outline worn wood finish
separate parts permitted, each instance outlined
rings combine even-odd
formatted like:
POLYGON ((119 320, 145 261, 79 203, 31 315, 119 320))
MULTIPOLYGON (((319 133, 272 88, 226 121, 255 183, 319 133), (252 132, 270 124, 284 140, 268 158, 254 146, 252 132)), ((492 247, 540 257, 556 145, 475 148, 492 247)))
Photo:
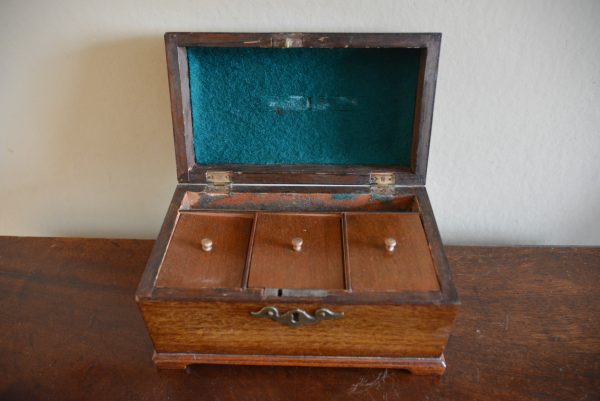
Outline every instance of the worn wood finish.
POLYGON ((359 305, 363 304, 398 305, 408 304, 417 305, 441 304, 446 305, 459 305, 459 302, 449 302, 440 291, 425 291, 387 292, 351 292, 339 289, 321 290, 281 289, 282 296, 278 295, 279 291, 274 289, 249 288, 242 291, 229 289, 193 289, 171 288, 156 288, 153 292, 151 297, 137 297, 138 301, 153 300, 167 301, 220 302, 275 302, 283 304, 308 303, 315 302, 317 297, 318 302, 339 305, 359 305))
POLYGON ((385 291, 439 291, 439 286, 428 243, 423 228, 419 213, 346 213, 346 227, 348 239, 348 269, 352 282, 353 290, 357 292, 364 291, 370 292, 385 291), (393 238, 398 242, 393 252, 386 251, 384 242, 385 238, 393 238))
POLYGON ((282 184, 341 185, 369 185, 369 175, 374 172, 387 172, 395 174, 396 182, 406 185, 424 185, 424 178, 417 176, 406 168, 392 165, 379 165, 375 166, 353 165, 250 165, 234 164, 200 165, 195 164, 188 172, 189 182, 194 183, 206 183, 206 172, 211 171, 231 171, 233 184, 282 184))
POLYGON ((370 172, 384 171, 396 173, 396 183, 407 185, 425 185, 428 154, 441 37, 439 33, 182 33, 165 33, 167 55, 178 178, 179 182, 201 183, 206 182, 206 170, 229 170, 234 172, 233 182, 248 183, 327 184, 350 185, 368 184, 370 172), (192 141, 193 135, 187 64, 187 47, 258 47, 277 48, 294 47, 319 48, 421 48, 421 64, 414 122, 412 159, 410 167, 390 166, 348 165, 344 166, 322 165, 199 165, 195 163, 195 155, 192 141))
POLYGON ((167 66, 168 71, 171 106, 177 173, 178 181, 183 182, 189 181, 188 173, 195 163, 195 155, 193 145, 193 132, 190 102, 189 73, 188 69, 187 50, 183 48, 170 43, 170 37, 165 36, 166 44, 167 66))
POLYGON ((414 376, 397 370, 255 366, 191 366, 187 372, 157 370, 151 360, 153 346, 132 296, 153 246, 153 241, 91 239, 66 239, 1 237, 0 246, 0 400, 20 400, 197 400, 200 394, 204 399, 235 400, 377 400, 408 399, 412 400, 545 401, 588 401, 600 399, 600 297, 600 248, 541 248, 449 247, 447 252, 463 302, 445 352, 448 368, 444 376, 414 376))
POLYGON ((256 229, 251 260, 248 287, 253 288, 269 288, 324 289, 344 289, 344 265, 342 249, 342 231, 340 214, 321 214, 257 213, 256 229), (302 250, 297 252, 292 249, 291 240, 300 237, 303 241, 302 250))
POLYGON ((187 288, 193 289, 204 288, 241 288, 248 251, 250 238, 255 213, 217 213, 185 212, 180 213, 157 277, 156 287, 187 288), (209 253, 202 250, 201 241, 204 237, 213 240, 213 249, 209 253))
POLYGON ((196 188, 187 191, 182 202, 182 210, 257 210, 309 212, 315 212, 368 211, 415 211, 415 189, 404 189, 393 197, 374 199, 371 193, 362 188, 352 187, 330 187, 326 189, 316 189, 312 187, 282 187, 274 186, 267 188, 257 188, 246 186, 236 186, 235 192, 228 196, 216 195, 200 191, 203 188, 196 188), (268 188, 271 192, 264 192, 268 188), (340 191, 346 189, 345 193, 340 191))
POLYGON ((452 275, 452 271, 449 265, 439 231, 436 223, 434 214, 425 188, 415 188, 417 204, 416 209, 420 214, 423 226, 431 252, 431 254, 436 271, 438 280, 443 296, 444 302, 454 303, 458 302, 458 295, 454 283, 452 275))
POLYGON ((252 355, 290 355, 392 357, 440 357, 443 351, 456 313, 456 306, 432 305, 331 305, 315 300, 311 303, 281 304, 274 302, 247 303, 239 302, 168 302, 146 301, 139 303, 157 353, 196 353, 252 355), (266 306, 275 306, 283 313, 298 307, 312 314, 319 308, 327 308, 335 312, 344 312, 344 316, 339 319, 322 321, 316 324, 297 328, 289 327, 265 318, 252 317, 250 312, 257 312, 266 306))
POLYGON ((415 123, 413 139, 413 170, 418 180, 424 185, 426 180, 429 151, 435 94, 441 41, 441 33, 425 47, 421 52, 421 65, 419 85, 417 97, 417 107, 415 111, 415 123))
POLYGON ((250 239, 248 248, 246 256, 246 261, 244 269, 241 288, 244 290, 248 290, 248 283, 250 274, 251 260, 251 255, 253 254, 254 246, 254 241, 256 237, 256 233, 257 221, 258 213, 255 212, 253 218, 252 226, 250 234, 250 239))
POLYGON ((151 253, 148 259, 146 269, 144 270, 136 292, 136 298, 150 297, 155 289, 154 286, 160 265, 165 255, 169 240, 176 222, 177 216, 187 189, 189 189, 183 186, 175 189, 162 225, 151 253))
MULTIPOLYGON (((390 305, 413 304, 434 304, 455 305, 459 304, 450 269, 446 259, 431 207, 424 188, 406 187, 398 188, 393 196, 376 197, 369 193, 362 193, 359 187, 349 187, 352 191, 348 193, 348 187, 330 187, 331 193, 324 192, 326 188, 315 188, 316 193, 302 192, 302 186, 236 187, 236 191, 228 196, 200 193, 204 186, 187 184, 178 186, 170 208, 176 207, 175 203, 179 202, 179 207, 185 210, 234 210, 241 211, 270 210, 287 210, 302 211, 330 210, 391 211, 412 211, 420 215, 431 252, 433 262, 439 281, 440 291, 363 292, 329 291, 321 295, 320 300, 329 304, 379 304, 390 305), (253 189, 257 192, 246 192, 253 189)), ((215 289, 155 288, 147 283, 153 283, 163 256, 153 252, 136 297, 140 300, 231 301, 254 301, 271 300, 274 296, 259 291, 251 292, 230 291, 215 289)), ((155 247, 160 252, 165 253, 170 233, 175 224, 176 212, 171 212, 167 216, 155 247)), ((298 294, 289 297, 285 296, 276 298, 277 302, 289 303, 300 302, 311 302, 315 298, 298 294)))
POLYGON ((298 47, 333 48, 347 46, 351 48, 380 47, 428 47, 442 35, 438 33, 235 33, 215 32, 209 33, 187 32, 173 32, 165 34, 165 38, 183 47, 203 46, 208 47, 298 47), (286 41, 287 37, 292 39, 291 43, 286 41))
POLYGON ((379 368, 402 369, 418 375, 443 374, 446 368, 446 364, 443 356, 435 358, 354 357, 316 356, 312 355, 308 356, 300 355, 295 356, 261 355, 244 355, 198 354, 154 353, 153 362, 161 369, 186 369, 193 364, 211 364, 230 365, 283 366, 330 367, 357 368, 379 368))

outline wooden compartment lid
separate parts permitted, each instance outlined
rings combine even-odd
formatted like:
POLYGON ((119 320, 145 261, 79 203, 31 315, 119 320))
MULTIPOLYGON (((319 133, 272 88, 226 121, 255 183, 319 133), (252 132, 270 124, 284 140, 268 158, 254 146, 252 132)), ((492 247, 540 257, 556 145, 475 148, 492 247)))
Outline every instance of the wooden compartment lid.
POLYGON ((425 181, 441 33, 358 34, 331 33, 166 33, 166 45, 178 178, 183 183, 205 183, 212 172, 226 172, 234 184, 281 184, 368 185, 373 172, 391 173, 397 185, 424 185, 425 181))

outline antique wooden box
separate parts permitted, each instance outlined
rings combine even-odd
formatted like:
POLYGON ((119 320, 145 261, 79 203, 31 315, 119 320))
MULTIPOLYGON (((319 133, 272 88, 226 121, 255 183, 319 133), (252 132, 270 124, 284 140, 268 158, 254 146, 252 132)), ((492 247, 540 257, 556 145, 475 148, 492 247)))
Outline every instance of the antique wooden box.
POLYGON ((441 34, 169 33, 165 34, 178 178, 179 182, 135 297, 155 347, 154 362, 161 368, 183 368, 192 363, 403 368, 419 374, 444 372, 443 353, 459 303, 425 187, 429 143, 441 34))

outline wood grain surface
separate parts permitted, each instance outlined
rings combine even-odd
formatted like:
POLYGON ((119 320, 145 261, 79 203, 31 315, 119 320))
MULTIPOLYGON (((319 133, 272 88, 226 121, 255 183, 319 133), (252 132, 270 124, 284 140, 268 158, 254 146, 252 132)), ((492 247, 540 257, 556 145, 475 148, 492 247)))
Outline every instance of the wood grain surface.
POLYGON ((266 288, 323 289, 344 289, 344 268, 342 248, 342 230, 340 214, 316 214, 258 213, 256 219, 256 228, 253 249, 251 257, 248 288, 266 288), (302 250, 298 253, 292 249, 291 240, 297 237, 303 240, 302 250))
POLYGON ((397 357, 440 357, 443 351, 456 313, 456 306, 440 305, 329 305, 325 303, 294 304, 225 302, 143 301, 140 306, 143 312, 157 352, 186 353, 274 355, 397 357), (275 306, 283 313, 298 308, 313 314, 317 308, 326 308, 345 315, 338 319, 298 328, 291 328, 268 319, 252 317, 250 312, 257 312, 266 306, 275 306))
POLYGON ((251 231, 254 219, 254 213, 196 213, 180 213, 163 261, 160 268, 156 283, 156 287, 185 288, 197 289, 202 288, 241 288, 248 250, 251 231), (213 240, 213 249, 209 253, 202 250, 201 241, 204 237, 213 240))
POLYGON ((446 364, 443 356, 434 358, 417 358, 405 357, 401 358, 391 357, 365 357, 313 356, 307 357, 303 355, 270 355, 208 354, 170 353, 154 353, 153 360, 160 369, 187 369, 190 365, 203 364, 212 364, 223 365, 227 364, 238 365, 269 366, 288 366, 352 368, 382 368, 401 369, 416 375, 440 375, 445 372, 446 364))
POLYGON ((363 291, 439 291, 439 286, 427 239, 418 213, 345 213, 348 241, 348 268, 353 290, 358 292, 363 291), (384 242, 385 238, 393 238, 398 242, 393 252, 386 251, 384 242))
POLYGON ((447 251, 461 297, 462 305, 445 352, 448 368, 444 376, 415 376, 397 370, 251 366, 195 366, 187 371, 158 371, 152 362, 152 345, 134 299, 135 290, 152 247, 153 241, 87 239, 18 238, 0 238, 0 398, 6 400, 259 400, 541 400, 593 401, 600 397, 600 248, 540 248, 448 247, 447 251))

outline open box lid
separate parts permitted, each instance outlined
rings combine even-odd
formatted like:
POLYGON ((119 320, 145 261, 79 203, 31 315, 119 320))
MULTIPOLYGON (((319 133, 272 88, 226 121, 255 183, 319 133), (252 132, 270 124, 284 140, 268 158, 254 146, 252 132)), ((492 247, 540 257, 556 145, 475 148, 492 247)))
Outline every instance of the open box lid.
POLYGON ((168 33, 165 34, 178 179, 182 183, 287 184, 350 185, 425 185, 441 33, 368 34, 322 33, 168 33))

